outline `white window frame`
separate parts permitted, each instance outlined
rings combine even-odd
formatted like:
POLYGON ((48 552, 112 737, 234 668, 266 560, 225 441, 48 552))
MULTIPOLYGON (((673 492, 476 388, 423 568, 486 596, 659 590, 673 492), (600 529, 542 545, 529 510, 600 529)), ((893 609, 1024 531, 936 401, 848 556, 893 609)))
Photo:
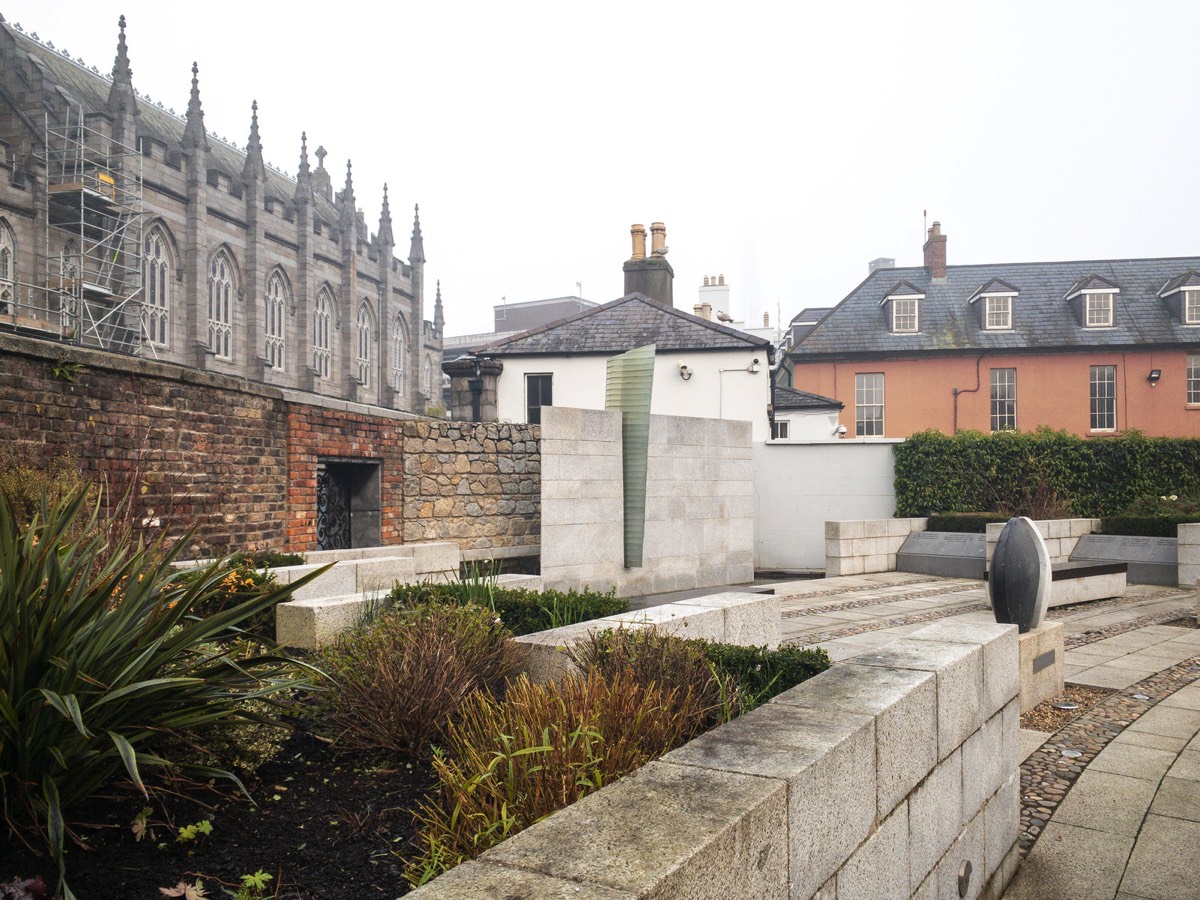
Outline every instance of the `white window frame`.
POLYGON ((1016 368, 1012 367, 990 369, 990 389, 989 422, 991 431, 1015 430, 1017 426, 1016 368))
POLYGON ((892 316, 892 333, 917 333, 919 329, 919 296, 911 295, 890 297, 892 316))
POLYGON ((1200 325, 1200 289, 1185 289, 1181 291, 1182 299, 1183 323, 1186 325, 1200 325))
POLYGON ((1200 406, 1200 354, 1189 354, 1187 358, 1186 381, 1186 403, 1190 406, 1200 406))
POLYGON ((234 358, 233 326, 232 315, 232 300, 234 288, 234 270, 232 260, 225 251, 221 250, 212 259, 208 281, 208 349, 219 359, 230 360, 234 358))
POLYGON ((152 345, 163 348, 170 346, 170 323, 172 304, 172 289, 170 249, 164 233, 160 227, 155 226, 149 232, 144 242, 142 327, 144 339, 152 345))
POLYGON ((855 437, 881 437, 885 435, 885 373, 874 372, 872 373, 855 373, 855 437))
POLYGON ((1089 430, 1093 432, 1115 432, 1117 428, 1117 405, 1116 390, 1117 367, 1113 365, 1090 366, 1089 381, 1089 390, 1090 412, 1089 430))
POLYGON ((280 272, 273 272, 268 280, 264 309, 264 345, 265 359, 269 368, 283 372, 286 367, 285 323, 287 302, 287 287, 280 272))
POLYGON ((790 440, 790 420, 777 420, 772 423, 772 440, 790 440))
POLYGON ((323 286, 318 291, 314 306, 313 321, 313 368, 318 378, 326 379, 330 377, 331 370, 332 324, 332 313, 333 299, 329 289, 323 286))
POLYGON ((365 387, 370 387, 371 349, 373 326, 373 315, 369 304, 364 300, 359 306, 356 327, 356 368, 357 380, 365 387))
POLYGON ((1084 306, 1085 312, 1084 319, 1085 327, 1091 328, 1112 327, 1115 320, 1115 291, 1094 291, 1084 293, 1084 306))
POLYGON ((982 295, 984 300, 984 329, 992 331, 1007 331, 1013 329, 1013 298, 1017 295, 1009 293, 1004 294, 988 294, 982 295))

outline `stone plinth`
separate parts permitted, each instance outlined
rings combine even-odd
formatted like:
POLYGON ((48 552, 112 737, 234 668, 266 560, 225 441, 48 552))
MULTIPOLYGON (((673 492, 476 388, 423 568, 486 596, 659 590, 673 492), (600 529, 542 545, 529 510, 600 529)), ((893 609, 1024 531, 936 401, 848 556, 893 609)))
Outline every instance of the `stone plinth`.
POLYGON ((1056 622, 1043 622, 1042 626, 1019 635, 1020 709, 1023 714, 1039 704, 1061 693, 1064 688, 1064 665, 1065 649, 1063 624, 1056 622))

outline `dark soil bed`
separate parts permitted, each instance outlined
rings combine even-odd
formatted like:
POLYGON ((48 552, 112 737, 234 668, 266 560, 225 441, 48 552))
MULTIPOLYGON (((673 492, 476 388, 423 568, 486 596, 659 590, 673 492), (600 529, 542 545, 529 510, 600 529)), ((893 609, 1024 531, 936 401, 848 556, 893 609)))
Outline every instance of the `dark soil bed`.
MULTIPOLYGON (((262 870, 274 876, 265 895, 308 900, 344 900, 348 898, 395 898, 409 892, 401 873, 413 833, 412 812, 433 781, 426 765, 418 763, 383 769, 370 759, 333 753, 328 744, 298 729, 274 757, 245 782, 257 808, 236 791, 191 790, 184 796, 158 796, 148 805, 136 790, 111 799, 93 801, 73 811, 71 821, 91 823, 77 830, 91 848, 69 847, 68 879, 79 900, 163 900, 159 889, 202 880, 209 899, 226 897, 222 887, 236 889, 242 876, 262 870), (204 820, 211 822, 212 832, 200 842, 176 843, 177 828, 204 820), (135 841, 132 821, 146 805, 153 809, 144 839, 135 841)), ((0 846, 0 885, 12 878, 41 875, 52 888, 53 864, 11 843, 0 846)))

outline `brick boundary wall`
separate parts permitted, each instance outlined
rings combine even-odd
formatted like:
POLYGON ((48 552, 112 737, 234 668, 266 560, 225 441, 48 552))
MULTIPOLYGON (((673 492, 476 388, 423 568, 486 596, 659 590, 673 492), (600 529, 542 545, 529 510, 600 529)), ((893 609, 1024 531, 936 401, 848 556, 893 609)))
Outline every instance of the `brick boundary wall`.
POLYGON ((448 422, 296 392, 173 364, 108 353, 0 333, 0 447, 41 467, 63 457, 119 495, 135 482, 133 518, 149 530, 165 529, 173 537, 195 525, 197 550, 275 549, 316 550, 316 476, 318 456, 381 462, 381 537, 384 544, 453 539, 465 553, 506 555, 536 551, 540 537, 540 430, 537 426, 448 422))

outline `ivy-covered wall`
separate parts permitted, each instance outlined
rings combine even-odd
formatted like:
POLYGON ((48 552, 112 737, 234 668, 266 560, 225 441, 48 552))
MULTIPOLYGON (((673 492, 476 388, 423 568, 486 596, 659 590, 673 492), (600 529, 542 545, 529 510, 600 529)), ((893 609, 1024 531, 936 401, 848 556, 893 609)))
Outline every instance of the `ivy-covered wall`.
POLYGON ((1200 497, 1200 438, 1149 438, 1135 431, 1111 438, 1085 439, 1060 431, 1041 429, 1033 432, 963 433, 950 437, 936 431, 919 432, 894 447, 897 516, 909 517, 941 512, 972 512, 995 511, 1039 518, 1116 516, 1140 498, 1165 496, 1200 497))

